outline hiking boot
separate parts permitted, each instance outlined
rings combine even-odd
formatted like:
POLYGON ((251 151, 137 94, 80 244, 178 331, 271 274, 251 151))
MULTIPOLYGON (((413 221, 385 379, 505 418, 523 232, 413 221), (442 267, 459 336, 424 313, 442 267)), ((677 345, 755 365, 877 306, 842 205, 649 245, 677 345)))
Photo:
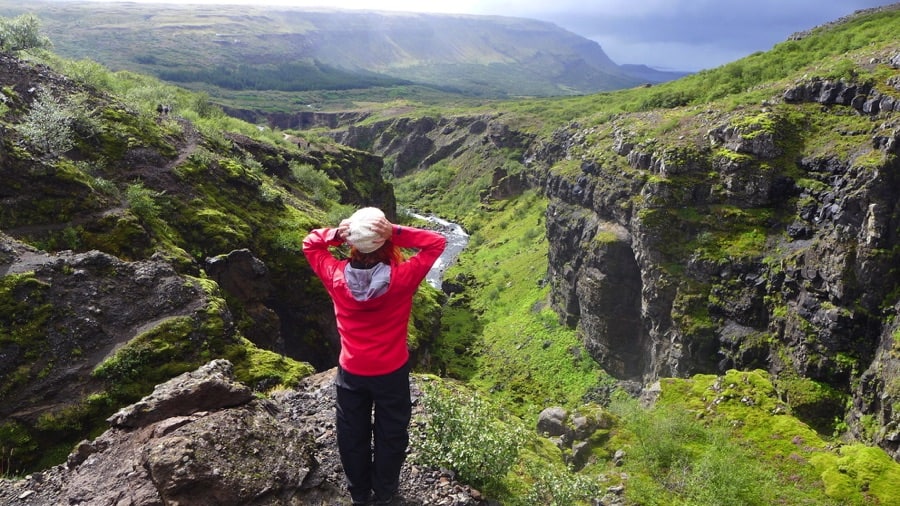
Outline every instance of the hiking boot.
POLYGON ((385 499, 380 499, 376 498, 374 504, 378 506, 384 506, 400 504, 398 498, 396 495, 392 495, 385 499))
POLYGON ((352 498, 352 503, 350 503, 354 506, 362 506, 372 504, 371 501, 371 497, 369 496, 365 498, 352 498))

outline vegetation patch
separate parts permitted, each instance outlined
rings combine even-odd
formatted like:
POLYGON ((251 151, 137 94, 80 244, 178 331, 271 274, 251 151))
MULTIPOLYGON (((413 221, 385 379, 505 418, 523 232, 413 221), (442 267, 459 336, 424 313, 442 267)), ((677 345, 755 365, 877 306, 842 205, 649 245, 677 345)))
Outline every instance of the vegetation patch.
POLYGON ((777 478, 768 466, 755 459, 753 453, 734 438, 726 424, 704 422, 693 413, 672 405, 662 404, 649 410, 642 408, 633 400, 622 398, 612 404, 610 410, 621 418, 621 431, 628 434, 624 469, 630 476, 625 489, 628 500, 634 504, 712 504, 742 506, 772 504, 776 499, 777 478))
POLYGON ((12 362, 19 364, 12 373, 5 376, 0 384, 0 398, 31 381, 36 378, 44 362, 47 343, 45 338, 46 328, 54 312, 52 305, 46 302, 46 292, 49 288, 48 284, 36 278, 33 272, 18 274, 8 274, 0 280, 0 320, 0 346, 9 356, 12 362))
MULTIPOLYGON (((884 488, 900 469, 900 464, 895 463, 879 449, 865 447, 873 454, 880 453, 884 460, 878 459, 874 475, 862 476, 844 472, 838 457, 830 449, 831 442, 824 439, 808 425, 787 414, 789 407, 783 404, 769 376, 763 371, 731 371, 722 376, 698 375, 689 380, 666 379, 662 382, 663 390, 657 405, 662 407, 681 408, 710 427, 727 428, 729 439, 739 444, 748 459, 771 470, 772 487, 761 486, 762 500, 747 504, 770 504, 777 500, 771 494, 778 494, 778 498, 792 504, 821 501, 826 496, 829 504, 869 504, 871 500, 891 502, 896 500, 895 494, 884 488), (830 476, 846 476, 852 485, 839 493, 833 490, 830 476), (778 487, 776 483, 792 482, 793 487, 778 487), (866 479, 874 480, 867 484, 866 479)), ((855 465, 868 454, 858 456, 852 449, 844 463, 852 461, 855 465)))
POLYGON ((794 415, 808 424, 822 434, 829 435, 834 432, 847 400, 847 395, 824 383, 792 374, 783 374, 777 379, 776 384, 794 415))
POLYGON ((226 346, 223 356, 234 364, 234 373, 237 380, 259 391, 275 388, 294 388, 300 380, 314 373, 314 368, 310 365, 271 351, 259 348, 245 338, 238 338, 237 343, 226 346))
POLYGON ((423 465, 454 470, 464 482, 470 483, 493 495, 501 494, 506 476, 518 459, 519 451, 525 440, 525 431, 517 421, 499 416, 498 408, 482 397, 448 383, 424 382, 422 400, 426 419, 415 425, 411 439, 414 460, 423 465))

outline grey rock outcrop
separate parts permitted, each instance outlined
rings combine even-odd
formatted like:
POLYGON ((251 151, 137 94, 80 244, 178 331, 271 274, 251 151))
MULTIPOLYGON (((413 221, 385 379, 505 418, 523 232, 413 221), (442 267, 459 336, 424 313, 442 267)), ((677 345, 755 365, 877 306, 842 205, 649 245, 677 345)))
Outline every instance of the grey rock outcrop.
POLYGON ((272 300, 277 292, 267 266, 249 250, 241 249, 206 260, 206 272, 225 291, 241 302, 247 316, 253 321, 253 325, 247 326, 243 332, 251 342, 264 349, 281 351, 285 349, 284 340, 281 334, 281 320, 276 312, 272 308, 272 300))
POLYGON ((280 423, 274 415, 277 411, 269 401, 254 400, 248 388, 235 382, 229 361, 217 360, 158 386, 154 393, 110 418, 112 428, 94 440, 81 442, 69 457, 66 465, 31 475, 29 479, 4 483, 0 489, 18 491, 17 498, 31 491, 23 504, 166 505, 234 505, 291 504, 285 500, 302 490, 311 471, 317 467, 314 457, 314 443, 309 435, 299 428, 280 423))
POLYGON ((581 469, 591 460, 593 444, 603 439, 606 435, 597 433, 609 429, 614 425, 611 416, 598 406, 587 405, 571 413, 562 407, 550 407, 545 409, 539 414, 537 424, 537 431, 540 435, 549 439, 563 452, 563 457, 567 464, 577 471, 581 469))
MULTIPOLYGON (((23 282, 14 289, 9 300, 22 305, 20 313, 24 323, 35 316, 26 310, 27 303, 40 300, 43 306, 35 306, 29 311, 40 311, 39 321, 45 325, 39 352, 28 348, 28 342, 13 341, 0 351, 0 375, 9 381, 2 390, 0 418, 27 420, 46 409, 65 404, 83 395, 92 370, 124 344, 137 335, 174 318, 194 318, 208 302, 208 296, 201 287, 177 273, 169 263, 157 257, 142 262, 127 262, 98 251, 78 253, 67 251, 52 254, 37 250, 0 233, 0 275, 19 276, 23 282), (33 378, 12 374, 19 368, 36 371, 33 378)), ((12 322, 9 333, 20 332, 19 322, 12 322)))
POLYGON ((495 116, 478 116, 403 118, 383 121, 363 126, 351 126, 344 130, 335 130, 331 134, 336 141, 349 146, 374 152, 393 163, 385 169, 398 178, 418 170, 426 169, 443 160, 451 160, 466 156, 470 153, 497 150, 523 150, 533 137, 511 129, 495 116))
MULTIPOLYGON (((296 390, 283 390, 267 398, 253 397, 247 387, 234 381, 231 363, 219 359, 158 386, 154 393, 111 417, 113 426, 99 437, 78 444, 66 463, 18 480, 0 479, 0 503, 44 506, 70 504, 152 506, 172 505, 195 506, 281 506, 350 504, 337 452, 334 422, 334 370, 305 378, 296 390)), ((401 480, 402 505, 436 504, 475 505, 484 503, 477 492, 441 470, 405 464, 401 480)), ((414 394, 421 395, 414 384, 414 394)))
POLYGON ((209 363, 196 371, 182 374, 163 384, 157 385, 153 392, 138 402, 120 410, 108 419, 112 427, 127 429, 139 428, 158 421, 180 415, 190 415, 199 411, 211 411, 247 403, 254 396, 248 387, 234 382, 231 364, 227 360, 220 359, 209 363))
POLYGON ((869 85, 848 83, 841 80, 836 81, 820 79, 815 79, 809 82, 800 83, 796 86, 785 91, 783 97, 786 102, 815 102, 825 105, 838 105, 849 106, 861 113, 871 115, 900 111, 900 101, 889 95, 881 92, 869 85))

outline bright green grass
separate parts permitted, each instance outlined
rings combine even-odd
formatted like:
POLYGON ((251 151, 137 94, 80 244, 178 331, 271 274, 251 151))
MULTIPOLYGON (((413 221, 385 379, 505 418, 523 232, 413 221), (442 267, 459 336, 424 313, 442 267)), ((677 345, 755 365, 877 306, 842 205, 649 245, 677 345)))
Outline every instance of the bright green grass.
MULTIPOLYGON (((771 488, 754 504, 832 504, 837 505, 900 504, 900 491, 895 487, 900 481, 900 464, 893 461, 880 449, 857 444, 842 446, 838 443, 826 440, 807 425, 787 413, 789 409, 781 400, 768 374, 763 371, 732 371, 722 375, 697 375, 690 379, 662 379, 662 393, 656 410, 676 410, 702 422, 703 431, 727 430, 728 442, 741 448, 736 458, 749 459, 766 468, 766 473, 760 473, 758 486, 771 488)), ((708 452, 707 431, 683 437, 678 444, 708 452)), ((687 466, 692 470, 702 462, 693 459, 687 466)), ((697 504, 677 501, 674 504, 697 504)))
POLYGON ((477 234, 479 244, 464 252, 459 263, 448 271, 448 280, 460 272, 473 276, 477 288, 469 290, 469 319, 458 309, 445 314, 443 338, 446 342, 464 343, 473 359, 465 363, 465 375, 476 389, 491 393, 495 399, 524 418, 534 417, 545 407, 556 405, 574 407, 580 404, 582 398, 606 376, 583 348, 574 330, 562 327, 547 303, 549 289, 541 285, 546 272, 548 243, 544 234, 543 217, 547 201, 531 192, 512 200, 494 203, 494 212, 486 214, 477 234), (469 334, 480 330, 476 337, 469 334))

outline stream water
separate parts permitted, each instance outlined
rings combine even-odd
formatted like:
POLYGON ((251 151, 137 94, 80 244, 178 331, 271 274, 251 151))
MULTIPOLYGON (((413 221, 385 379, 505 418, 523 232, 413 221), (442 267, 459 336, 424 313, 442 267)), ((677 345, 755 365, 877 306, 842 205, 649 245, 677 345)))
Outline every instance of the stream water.
POLYGON ((447 238, 447 245, 443 253, 434 264, 426 277, 427 282, 436 288, 440 289, 442 284, 443 275, 446 269, 453 264, 460 253, 466 246, 469 240, 469 236, 460 225, 442 219, 434 216, 411 213, 414 217, 439 225, 436 230, 447 238))

